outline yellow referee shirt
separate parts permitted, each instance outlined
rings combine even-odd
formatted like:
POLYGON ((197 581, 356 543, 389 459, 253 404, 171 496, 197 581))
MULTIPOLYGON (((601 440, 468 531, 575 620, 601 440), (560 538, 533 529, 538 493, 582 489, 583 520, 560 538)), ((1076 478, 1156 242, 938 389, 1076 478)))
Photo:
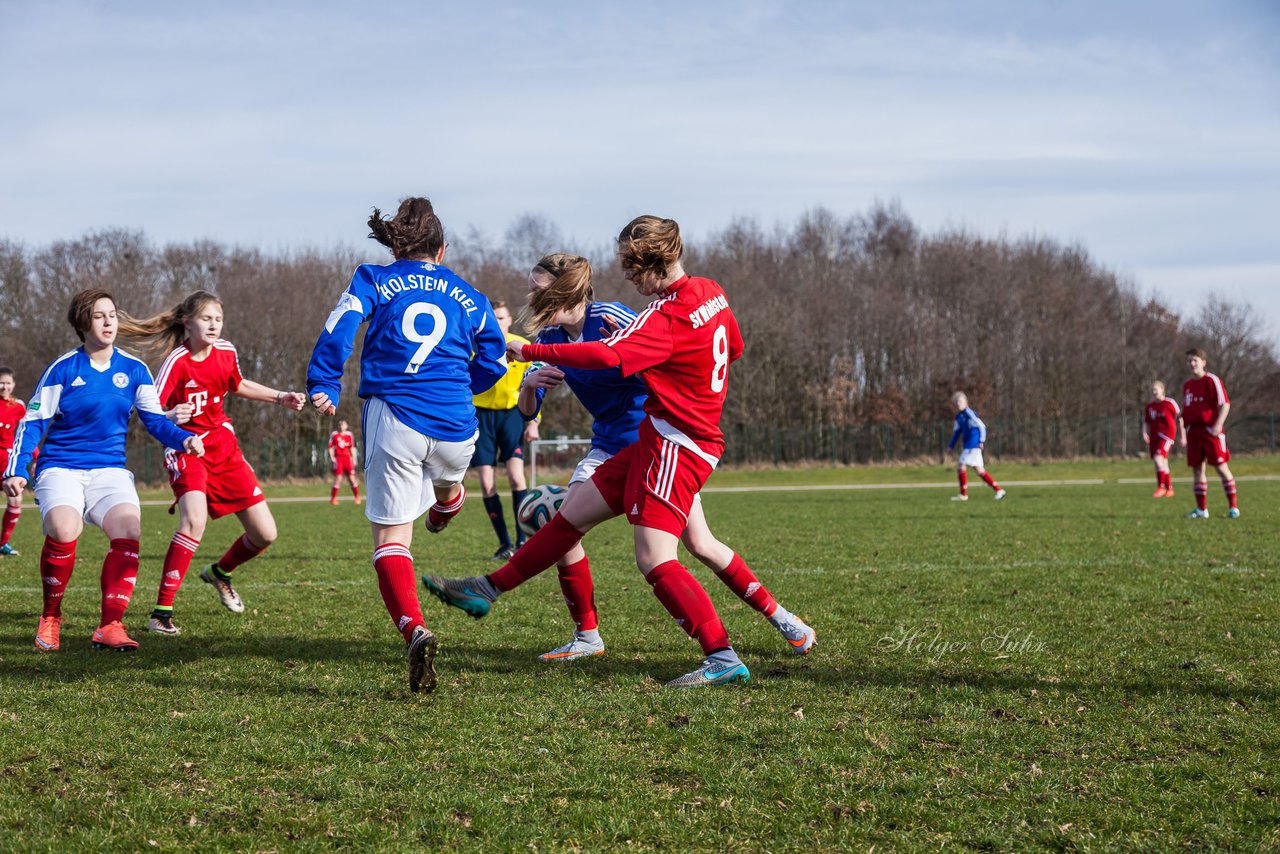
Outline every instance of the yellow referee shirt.
MULTIPOLYGON (((532 363, 517 361, 509 361, 506 375, 502 378, 490 389, 474 397, 473 401, 476 408, 494 410, 505 410, 513 408, 517 405, 520 388, 526 371, 532 363)), ((517 341, 523 344, 532 343, 521 336, 507 332, 506 341, 517 341)))

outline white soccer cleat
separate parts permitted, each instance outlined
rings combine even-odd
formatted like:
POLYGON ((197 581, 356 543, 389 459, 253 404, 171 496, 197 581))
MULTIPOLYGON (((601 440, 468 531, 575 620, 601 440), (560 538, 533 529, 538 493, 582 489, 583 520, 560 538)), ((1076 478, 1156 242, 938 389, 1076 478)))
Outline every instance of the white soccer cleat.
POLYGON ((1209 511, 1206 509, 1202 510, 1197 507, 1185 515, 1185 518, 1192 519, 1209 519, 1209 511))
POLYGON ((1003 488, 996 491, 994 495, 994 500, 998 501, 1003 499, 1006 495, 1006 492, 1003 488))
POLYGON ((741 661, 731 664, 715 663, 708 658, 698 669, 666 683, 664 688, 675 689, 717 686, 748 682, 750 678, 749 670, 741 661))
POLYGON ((239 596, 233 588, 229 579, 217 573, 217 563, 204 567, 200 574, 201 580, 213 586, 219 597, 221 604, 229 611, 236 613, 242 613, 245 608, 239 596))
POLYGON ((965 501, 969 500, 969 495, 965 494, 952 495, 950 500, 955 501, 965 501))
POLYGON ((1240 517, 1240 510, 1236 507, 1231 507, 1228 512, 1228 517, 1232 519, 1236 519, 1240 517))
POLYGON ((569 661, 587 657, 603 655, 606 650, 602 641, 592 642, 575 637, 569 643, 542 654, 538 658, 543 661, 569 661))

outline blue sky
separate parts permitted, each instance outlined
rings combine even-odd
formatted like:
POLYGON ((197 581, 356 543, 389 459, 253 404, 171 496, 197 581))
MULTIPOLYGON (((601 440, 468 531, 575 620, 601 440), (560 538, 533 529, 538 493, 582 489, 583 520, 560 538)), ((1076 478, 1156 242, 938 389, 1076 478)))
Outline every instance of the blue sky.
POLYGON ((786 223, 819 204, 841 213, 863 212, 875 199, 897 199, 924 230, 958 226, 987 235, 1035 233, 1085 245, 1098 260, 1185 311, 1208 289, 1253 302, 1280 333, 1280 5, 1269 0, 1207 2, 901 2, 896 4, 795 2, 298 3, 0 2, 0 237, 38 244, 108 226, 140 227, 158 242, 199 238, 274 248, 363 244, 368 210, 410 194, 429 194, 451 231, 473 225, 496 237, 522 213, 543 213, 579 244, 601 244, 635 213, 655 212, 676 217, 694 238, 724 228, 736 215, 786 223))

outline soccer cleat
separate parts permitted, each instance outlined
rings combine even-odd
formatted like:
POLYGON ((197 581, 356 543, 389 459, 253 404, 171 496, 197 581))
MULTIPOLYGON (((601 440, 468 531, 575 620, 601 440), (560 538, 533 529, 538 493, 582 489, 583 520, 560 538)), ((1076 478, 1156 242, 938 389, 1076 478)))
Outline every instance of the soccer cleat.
POLYGON ((1193 519, 1209 519, 1209 512, 1207 509, 1201 510, 1203 509, 1196 508, 1186 514, 1184 518, 1193 519))
POLYGON ((53 651, 60 648, 60 630, 61 616, 42 616, 39 621, 38 628, 34 643, 38 649, 46 651, 53 651))
POLYGON ((1155 490, 1153 494, 1153 498, 1162 498, 1168 496, 1168 491, 1165 487, 1161 486, 1155 490))
POLYGON ((604 655, 605 649, 603 642, 594 643, 574 637, 569 643, 542 654, 538 658, 543 661, 569 661, 592 656, 604 655))
POLYGON ((1240 517, 1240 511, 1238 507, 1231 507, 1228 512, 1228 518, 1235 519, 1240 517))
POLYGON ((1167 498, 1171 498, 1175 496, 1174 488, 1170 487, 1166 488, 1165 497, 1167 498))
POLYGON ((744 683, 750 680, 750 674, 745 664, 740 662, 730 665, 717 664, 707 659, 699 669, 666 683, 664 687, 673 689, 724 685, 739 682, 744 683))
POLYGON ((1003 499, 1007 494, 1004 489, 998 489, 994 495, 994 500, 999 501, 1003 499))
POLYGON ((807 655, 816 643, 816 631, 793 614, 790 619, 785 620, 775 625, 779 632, 788 642, 796 654, 807 655))
POLYGON ((355 497, 354 502, 357 505, 362 505, 364 500, 362 496, 359 496, 355 497))
POLYGON ((121 621, 114 621, 96 629, 92 639, 92 645, 94 649, 108 649, 120 652, 132 652, 138 648, 138 642, 129 637, 121 621))
POLYGON ((952 495, 950 500, 955 501, 965 501, 969 500, 969 495, 965 494, 952 495))
POLYGON ((339 504, 339 499, 335 498, 331 498, 329 503, 333 506, 338 506, 339 504))
POLYGON ((0 557, 15 557, 20 556, 20 552, 13 548, 11 544, 7 543, 0 545, 0 557))
POLYGON ((409 689, 414 693, 421 692, 431 693, 436 687, 436 673, 433 662, 438 650, 438 643, 435 635, 423 626, 416 626, 412 634, 407 649, 409 689))
POLYGON ((511 559, 514 554, 514 548, 509 545, 499 548, 490 559, 491 562, 504 562, 511 559))
POLYGON ((147 632, 173 636, 181 634, 182 630, 174 624, 171 613, 167 612, 152 612, 147 627, 147 632))
POLYGON ((201 580, 213 586, 219 597, 222 605, 228 610, 234 613, 242 613, 245 609, 243 603, 231 584, 229 578, 220 577, 217 571, 217 564, 213 563, 203 568, 200 574, 201 580))
POLYGON ((489 613, 491 604, 496 598, 488 594, 478 582, 484 580, 474 577, 452 579, 429 575, 422 575, 422 582, 429 592, 447 605, 459 608, 474 618, 482 618, 489 613))

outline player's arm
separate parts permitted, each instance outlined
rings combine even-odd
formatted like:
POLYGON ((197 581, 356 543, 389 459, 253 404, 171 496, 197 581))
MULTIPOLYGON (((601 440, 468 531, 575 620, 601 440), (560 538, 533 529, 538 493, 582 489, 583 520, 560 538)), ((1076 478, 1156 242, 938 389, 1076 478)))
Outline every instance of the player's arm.
POLYGON ((970 409, 972 421, 979 431, 979 448, 984 450, 987 437, 987 429, 985 423, 970 409))
POLYGON ((277 390, 247 379, 242 379, 237 387, 232 393, 241 398, 262 402, 271 402, 300 412, 306 401, 306 397, 302 393, 293 391, 277 390))
POLYGON ((345 363, 353 351, 355 335, 359 327, 372 313, 375 302, 375 291, 364 266, 358 267, 348 287, 343 293, 327 319, 314 347, 308 366, 306 392, 313 406, 324 414, 335 414, 340 397, 342 377, 345 363))
POLYGON ((183 351, 181 348, 174 350, 165 360, 156 376, 155 383, 158 398, 163 406, 171 406, 165 412, 166 417, 175 424, 182 425, 191 419, 194 409, 192 405, 181 400, 181 396, 177 391, 177 372, 173 369, 180 362, 183 351))
POLYGON ((1211 435, 1216 436, 1220 435, 1224 428, 1230 409, 1230 401, 1224 401, 1218 408, 1215 420, 1211 428, 1211 435))
POLYGON ((955 420, 955 426, 947 447, 948 452, 952 450, 962 435, 963 425, 960 416, 957 416, 955 420))
POLYGON ((56 363, 44 372, 27 405, 26 413, 16 429, 13 446, 8 463, 3 473, 6 493, 12 496, 20 495, 27 482, 27 478, 36 450, 40 445, 52 420, 59 412, 61 394, 65 381, 71 379, 63 377, 56 363))
POLYGON ((149 370, 143 366, 139 370, 135 385, 134 408, 147 431, 158 441, 170 448, 179 451, 185 451, 199 456, 203 455, 203 444, 199 437, 174 425, 165 414, 162 408, 149 370))
POLYGON ((506 338, 500 327, 490 304, 485 300, 483 313, 473 333, 473 356, 469 364, 470 388, 473 395, 487 391, 506 375, 508 367, 506 338))
POLYGON ((1147 408, 1144 407, 1141 414, 1140 423, 1141 435, 1143 443, 1149 443, 1150 439, 1149 428, 1149 423, 1147 415, 1147 408))

